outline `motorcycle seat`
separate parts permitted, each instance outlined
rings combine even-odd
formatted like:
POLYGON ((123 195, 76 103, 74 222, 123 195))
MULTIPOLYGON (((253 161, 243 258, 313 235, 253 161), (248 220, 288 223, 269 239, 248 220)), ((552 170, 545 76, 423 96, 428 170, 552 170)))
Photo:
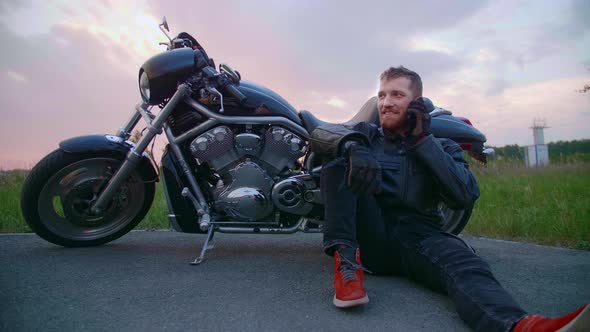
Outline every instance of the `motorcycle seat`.
POLYGON ((304 110, 303 110, 299 112, 299 115, 301 119, 303 127, 310 133, 316 128, 321 125, 334 124, 329 122, 323 121, 314 116, 311 112, 304 110))

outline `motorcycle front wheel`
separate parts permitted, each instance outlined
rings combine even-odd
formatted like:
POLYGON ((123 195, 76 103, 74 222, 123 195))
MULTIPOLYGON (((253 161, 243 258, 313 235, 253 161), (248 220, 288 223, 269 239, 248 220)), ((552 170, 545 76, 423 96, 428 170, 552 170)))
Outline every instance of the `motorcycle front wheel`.
POLYGON ((80 247, 101 245, 121 237, 132 229, 144 218, 152 203, 155 192, 155 182, 145 181, 136 169, 117 191, 103 212, 97 214, 90 212, 90 208, 105 185, 122 163, 122 156, 113 152, 94 152, 90 154, 70 154, 58 149, 49 154, 34 167, 24 182, 21 193, 21 208, 25 221, 36 234, 52 243, 68 247, 80 247))

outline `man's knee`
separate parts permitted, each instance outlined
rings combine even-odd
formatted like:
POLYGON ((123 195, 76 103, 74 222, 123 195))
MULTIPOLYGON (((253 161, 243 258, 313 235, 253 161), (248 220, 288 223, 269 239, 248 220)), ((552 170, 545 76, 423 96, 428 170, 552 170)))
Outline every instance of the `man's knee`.
POLYGON ((461 239, 450 234, 444 233, 440 233, 440 235, 431 237, 423 240, 420 244, 422 253, 430 258, 434 262, 443 267, 451 278, 460 278, 466 275, 475 274, 491 276, 491 268, 482 258, 475 254, 474 250, 461 239))

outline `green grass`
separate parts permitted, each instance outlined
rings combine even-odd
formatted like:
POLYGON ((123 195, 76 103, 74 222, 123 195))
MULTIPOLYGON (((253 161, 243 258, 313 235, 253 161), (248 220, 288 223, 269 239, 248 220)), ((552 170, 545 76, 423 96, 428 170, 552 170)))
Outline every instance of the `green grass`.
POLYGON ((590 250, 590 163, 559 164, 537 169, 530 169, 522 167, 521 163, 493 163, 486 167, 472 167, 480 186, 481 196, 477 203, 471 219, 464 232, 474 235, 534 242, 590 250))
POLYGON ((25 171, 0 171, 0 232, 4 233, 9 232, 30 232, 30 228, 25 223, 20 212, 20 206, 19 202, 20 196, 20 188, 26 176, 27 172, 25 171))
MULTIPOLYGON (((481 195, 465 232, 473 235, 532 242, 590 250, 590 163, 581 162, 568 164, 557 164, 538 169, 525 169, 520 162, 493 161, 486 166, 473 165, 472 169, 480 185, 481 195)), ((20 188, 26 175, 26 171, 16 171, 4 172, 0 171, 0 232, 29 232, 30 230, 22 218, 19 206, 20 188)), ((168 212, 161 183, 158 183, 154 204, 145 218, 139 225, 139 229, 166 229, 170 228, 167 216, 168 212)))
POLYGON ((156 191, 154 201, 150 210, 146 216, 142 221, 137 227, 139 229, 167 229, 171 228, 171 226, 168 217, 168 209, 164 192, 161 182, 159 182, 156 187, 156 191))

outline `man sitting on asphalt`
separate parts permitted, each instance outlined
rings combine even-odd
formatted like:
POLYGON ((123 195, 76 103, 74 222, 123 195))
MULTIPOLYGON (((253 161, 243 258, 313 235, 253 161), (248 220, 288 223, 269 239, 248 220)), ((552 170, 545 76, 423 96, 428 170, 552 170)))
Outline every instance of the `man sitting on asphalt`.
POLYGON ((441 201, 451 208, 459 209, 470 207, 479 196, 479 189, 460 148, 455 142, 447 139, 438 139, 429 133, 430 118, 422 97, 422 82, 418 74, 403 67, 391 67, 381 74, 378 95, 378 108, 381 127, 362 122, 351 127, 340 125, 321 125, 311 132, 312 150, 330 161, 322 165, 321 186, 325 204, 324 250, 335 258, 334 305, 343 308, 361 305, 369 301, 363 282, 363 270, 381 274, 397 274, 406 276, 436 291, 447 293, 452 299, 461 318, 472 328, 479 331, 554 331, 564 328, 579 327, 590 330, 590 307, 586 305, 565 316, 553 319, 527 314, 504 289, 494 277, 489 266, 461 239, 440 229, 438 205, 441 201), (367 270, 361 265, 361 257, 367 270))

